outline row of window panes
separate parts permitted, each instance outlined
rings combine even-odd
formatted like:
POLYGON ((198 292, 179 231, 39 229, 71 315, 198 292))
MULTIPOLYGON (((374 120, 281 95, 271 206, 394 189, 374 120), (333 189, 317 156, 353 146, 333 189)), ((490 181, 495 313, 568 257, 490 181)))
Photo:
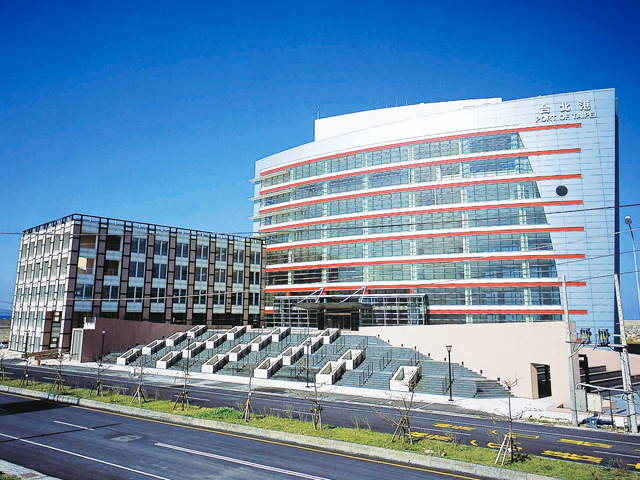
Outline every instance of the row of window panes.
POLYGON ((552 321, 561 321, 562 315, 538 314, 517 315, 515 314, 497 314, 493 315, 483 314, 471 314, 467 315, 457 314, 436 314, 430 313, 428 323, 433 325, 442 324, 453 324, 480 323, 509 323, 531 321, 535 322, 552 321))
POLYGON ((63 234, 45 234, 39 235, 37 240, 29 241, 30 242, 23 241, 21 249, 20 259, 25 260, 34 256, 47 255, 67 249, 69 245, 70 235, 68 232, 63 234))
POLYGON ((262 205, 266 206, 325 195, 391 186, 438 181, 452 179, 507 175, 528 173, 532 172, 528 157, 516 157, 514 158, 502 158, 479 160, 471 162, 450 163, 412 168, 411 169, 373 173, 304 185, 297 187, 290 192, 269 196, 262 199, 262 205))
POLYGON ((35 287, 27 287, 23 288, 19 287, 16 291, 16 304, 33 304, 42 301, 46 302, 53 301, 62 301, 64 297, 64 285, 60 283, 57 287, 57 295, 56 292, 56 286, 54 285, 35 287))
POLYGON ((538 198, 540 197, 536 183, 532 181, 491 184, 484 184, 423 190, 412 192, 398 192, 330 201, 309 205, 303 205, 284 210, 284 212, 262 217, 260 222, 263 226, 320 217, 401 208, 451 204, 538 198))
POLYGON ((267 285, 288 285, 290 277, 293 284, 345 282, 375 281, 399 281, 451 279, 449 280, 503 278, 555 278, 557 274, 554 260, 546 259, 532 259, 527 261, 519 260, 500 260, 493 261, 445 263, 375 265, 296 270, 289 272, 270 272, 267 278, 267 285))
POLYGON ((22 265, 19 267, 18 276, 18 281, 28 281, 32 279, 35 281, 44 278, 56 277, 59 273, 66 274, 67 264, 67 259, 63 258, 60 263, 60 272, 58 272, 58 259, 53 259, 50 261, 36 262, 32 264, 22 265))
POLYGON ((419 255, 453 254, 462 253, 482 253, 520 251, 552 250, 550 234, 545 232, 537 233, 507 234, 458 236, 452 237, 435 237, 418 239, 388 240, 381 241, 306 247, 269 252, 267 258, 267 265, 290 263, 383 257, 402 256, 419 255))
POLYGON ((427 141, 414 145, 385 148, 372 151, 340 156, 293 167, 277 175, 262 180, 262 186, 268 187, 290 181, 320 175, 365 167, 447 156, 524 148, 518 133, 507 133, 464 138, 435 141, 427 141))
POLYGON ((291 230, 270 234, 266 239, 268 245, 275 244, 328 238, 354 236, 365 236, 370 234, 399 232, 404 231, 415 231, 514 225, 547 224, 546 217, 542 207, 526 207, 524 208, 508 208, 475 210, 448 212, 437 212, 429 214, 424 214, 383 217, 345 222, 334 222, 302 229, 291 230))

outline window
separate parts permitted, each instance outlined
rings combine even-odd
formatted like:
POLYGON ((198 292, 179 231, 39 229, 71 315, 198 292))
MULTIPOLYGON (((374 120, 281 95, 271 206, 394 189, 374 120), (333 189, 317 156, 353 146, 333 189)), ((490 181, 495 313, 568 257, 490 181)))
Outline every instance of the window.
POLYGON ((207 281, 207 274, 208 270, 207 267, 196 267, 195 270, 195 281, 207 281))
POLYGON ((167 256, 168 254, 168 242, 164 240, 156 240, 154 244, 154 251, 155 255, 162 256, 167 256))
POLYGON ((166 279, 167 277, 167 266, 166 264, 162 264, 154 263, 152 267, 152 278, 161 279, 166 279))
POLYGON ((166 288, 152 288, 151 291, 151 303, 165 303, 166 292, 166 288))
MULTIPOLYGON (((81 233, 80 236, 80 248, 84 248, 95 249, 96 247, 96 234, 81 233)), ((66 250, 68 243, 68 234, 65 234, 65 238, 66 242, 64 247, 66 250)))
POLYGON ((227 258, 227 248, 225 247, 216 247, 215 261, 219 261, 226 262, 227 258))
POLYGON ((87 284, 77 284, 75 291, 75 298, 82 300, 91 300, 93 297, 93 285, 87 284))
POLYGON ((213 296, 213 304, 216 305, 225 305, 225 294, 223 293, 215 293, 213 296))
POLYGON ((207 298, 206 290, 195 290, 194 293, 194 304, 197 305, 206 305, 206 296, 207 298))
POLYGON ((184 265, 176 265, 175 280, 187 280, 188 278, 188 266, 184 265))
POLYGON ((132 301, 140 302, 142 301, 143 293, 143 288, 141 287, 133 287, 129 286, 127 290, 127 300, 132 301))
POLYGON ((234 262, 237 263, 244 263, 244 250, 235 250, 234 253, 234 262))
POLYGON ((260 265, 261 261, 261 252, 257 251, 255 251, 251 253, 251 264, 256 265, 260 265))
POLYGON ((104 287, 102 298, 108 300, 113 300, 111 301, 119 300, 119 286, 112 285, 108 285, 104 287))
POLYGON ((117 276, 119 273, 120 262, 116 260, 105 260, 104 274, 107 275, 117 276))
POLYGON ((121 238, 120 236, 112 235, 107 235, 106 242, 106 250, 113 251, 120 251, 121 249, 121 238))
POLYGON ((51 263, 51 275, 49 275, 53 277, 57 276, 58 263, 57 259, 53 259, 51 263))
POLYGON ((176 258, 188 258, 189 256, 189 245, 186 243, 177 243, 176 248, 176 258))
POLYGON ((147 242, 146 238, 132 238, 131 249, 131 253, 135 253, 144 254, 146 253, 146 242, 147 242))
POLYGON ((143 262, 132 262, 130 265, 130 277, 144 278, 145 274, 145 263, 143 262))
POLYGON ((64 285, 62 284, 61 283, 58 287, 58 300, 61 301, 63 300, 64 296, 64 285))
POLYGON ((243 301, 243 292, 233 292, 232 295, 232 305, 239 306, 241 306, 243 301))
POLYGON ((250 283, 254 285, 256 285, 260 284, 260 272, 250 272, 250 283))
POLYGON ((233 273, 233 283, 237 283, 242 284, 244 279, 244 272, 239 270, 234 270, 233 273))
POLYGON ((226 270, 217 268, 215 270, 215 282, 226 283, 226 270))
POLYGON ((209 250, 208 246, 198 245, 197 244, 196 251, 196 259, 208 259, 209 255, 209 250))
POLYGON ((187 296, 187 290, 185 289, 175 289, 174 292, 174 302, 177 304, 186 304, 187 296))
POLYGON ((250 305, 255 306, 259 305, 260 301, 260 294, 257 292, 251 292, 250 295, 250 305))

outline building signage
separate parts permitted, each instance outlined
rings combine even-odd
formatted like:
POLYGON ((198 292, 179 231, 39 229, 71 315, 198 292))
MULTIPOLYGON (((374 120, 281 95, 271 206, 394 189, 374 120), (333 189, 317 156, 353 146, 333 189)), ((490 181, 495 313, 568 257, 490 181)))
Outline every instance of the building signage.
POLYGON ((593 103, 589 99, 576 102, 562 102, 556 105, 552 104, 542 104, 536 117, 536 123, 545 123, 559 121, 571 121, 595 118, 597 117, 593 103))

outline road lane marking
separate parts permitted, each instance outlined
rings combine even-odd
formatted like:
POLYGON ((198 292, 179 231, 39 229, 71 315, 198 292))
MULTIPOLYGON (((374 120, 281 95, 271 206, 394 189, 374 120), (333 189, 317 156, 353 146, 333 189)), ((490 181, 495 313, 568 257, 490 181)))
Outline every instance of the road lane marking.
POLYGON ((82 426, 65 422, 54 420, 54 423, 56 423, 74 427, 82 429, 87 430, 93 431, 95 429, 91 428, 82 426))
POLYGON ((279 468, 238 459, 201 451, 186 448, 162 443, 155 443, 156 446, 172 449, 178 451, 229 462, 272 472, 284 474, 310 480, 331 480, 327 478, 279 468))
MULTIPOLYGON (((134 419, 134 420, 162 424, 174 427, 189 429, 215 434, 239 438, 264 443, 283 446, 296 449, 315 452, 328 455, 352 459, 360 461, 379 464, 386 465, 398 468, 433 473, 446 477, 450 477, 468 480, 481 480, 476 477, 474 477, 443 471, 409 465, 405 465, 386 461, 323 450, 319 448, 315 448, 292 444, 256 437, 217 430, 210 428, 198 427, 165 421, 152 419, 120 413, 102 410, 95 408, 72 405, 69 407, 98 412, 107 415, 111 415, 134 419)), ((14 395, 20 396, 18 393, 14 395)))
POLYGON ((560 443, 565 443, 578 445, 587 447, 591 447, 608 448, 608 449, 612 448, 612 445, 598 442, 591 442, 582 440, 578 440, 562 438, 557 440, 560 443))
POLYGON ((453 441, 453 438, 451 437, 435 434, 429 434, 421 432, 413 432, 412 431, 411 436, 415 438, 425 438, 431 440, 436 440, 440 441, 449 442, 453 441))
POLYGON ((602 451, 595 451, 594 449, 594 453, 600 453, 608 455, 612 457, 622 456, 631 458, 638 459, 640 456, 636 455, 632 455, 619 453, 615 453, 602 451))
POLYGON ((471 431, 476 430, 476 428, 462 425, 456 425, 445 423, 436 423, 431 425, 433 425, 433 427, 442 428, 446 428, 454 430, 460 430, 471 431))
MULTIPOLYGON (((551 456, 559 458, 566 460, 571 460, 587 462, 591 462, 601 464, 602 458, 589 455, 582 455, 574 453, 546 450, 541 453, 541 455, 551 456)), ((609 454, 609 452, 605 452, 605 453, 609 454)))
POLYGON ((0 433, 1 436, 29 444, 52 450, 56 451, 87 460, 92 461, 128 471, 161 480, 171 480, 171 479, 145 472, 121 465, 76 453, 48 445, 24 439, 6 434, 0 433))
MULTIPOLYGON (((523 438, 538 439, 541 437, 538 435, 534 435, 515 432, 514 431, 513 436, 514 438, 518 437, 523 438)), ((500 434, 497 429, 494 429, 489 432, 495 435, 500 435, 500 434)))

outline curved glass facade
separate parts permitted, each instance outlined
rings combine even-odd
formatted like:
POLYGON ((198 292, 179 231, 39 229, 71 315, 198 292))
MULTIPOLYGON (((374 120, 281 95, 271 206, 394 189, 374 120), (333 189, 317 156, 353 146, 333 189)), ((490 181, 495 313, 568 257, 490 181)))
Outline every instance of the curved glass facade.
POLYGON ((616 271, 615 209, 597 209, 617 205, 615 91, 599 90, 504 102, 498 99, 406 106, 316 120, 316 130, 323 134, 313 142, 256 162, 254 230, 267 241, 266 294, 268 323, 314 324, 314 312, 292 313, 301 299, 357 298, 363 306, 359 313, 360 325, 544 321, 561 319, 563 309, 560 292, 562 275, 568 280, 570 311, 584 328, 613 328, 613 292, 610 279, 602 283, 596 277, 616 271), (597 261, 589 259, 601 251, 597 261))

